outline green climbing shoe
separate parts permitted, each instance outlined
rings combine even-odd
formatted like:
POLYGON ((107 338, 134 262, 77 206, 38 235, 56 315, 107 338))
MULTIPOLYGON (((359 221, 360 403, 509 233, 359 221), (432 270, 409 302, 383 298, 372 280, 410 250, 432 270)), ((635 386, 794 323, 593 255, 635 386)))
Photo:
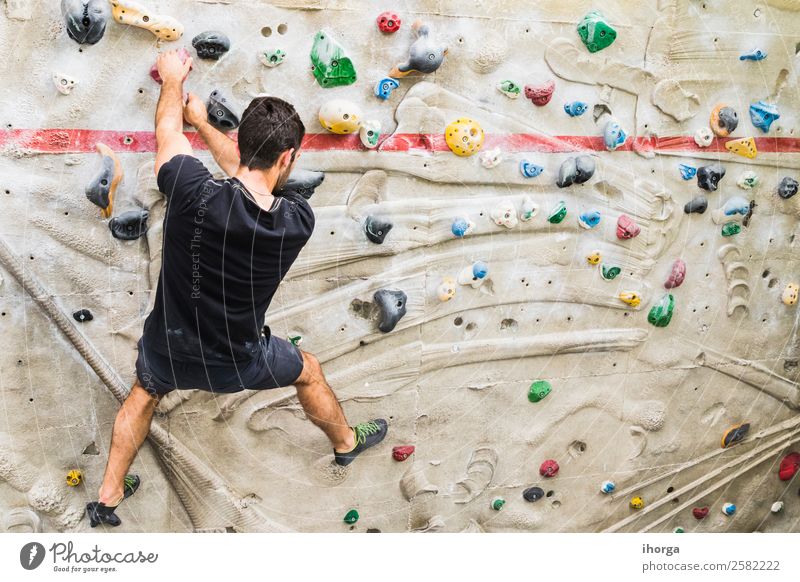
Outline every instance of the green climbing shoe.
POLYGON ((381 442, 385 437, 388 431, 388 424, 386 420, 382 419, 375 419, 375 420, 356 425, 353 429, 355 436, 355 446, 351 451, 343 452, 334 451, 336 463, 341 466, 349 465, 355 458, 359 454, 365 450, 381 442))

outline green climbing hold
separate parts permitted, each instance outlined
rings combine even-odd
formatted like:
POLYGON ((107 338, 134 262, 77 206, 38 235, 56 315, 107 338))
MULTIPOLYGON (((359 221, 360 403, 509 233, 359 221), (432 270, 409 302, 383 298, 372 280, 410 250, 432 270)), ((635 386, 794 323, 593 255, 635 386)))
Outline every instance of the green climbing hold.
POLYGON ((741 225, 735 222, 727 222, 722 227, 721 234, 725 237, 729 237, 741 233, 741 225))
POLYGON ((616 278, 621 272, 621 268, 614 266, 608 267, 602 263, 601 268, 601 274, 604 280, 612 280, 616 278))
POLYGON ((673 311, 675 302, 672 294, 665 294, 651 309, 648 315, 648 322, 657 327, 666 327, 669 323, 673 314, 673 311))
POLYGON ((290 336, 287 338, 290 343, 295 346, 299 346, 301 344, 302 340, 302 336, 298 335, 294 336, 290 336))
POLYGON ((350 58, 346 56, 344 50, 332 37, 329 31, 321 30, 315 36, 310 55, 312 63, 313 74, 321 87, 326 88, 349 85, 356 81, 356 70, 350 58))
POLYGON ((352 509, 344 516, 344 522, 349 524, 353 524, 357 522, 359 518, 358 510, 352 509))
POLYGON ((680 527, 676 527, 673 531, 673 533, 685 533, 685 529, 684 528, 679 526, 680 527))
POLYGON ((583 43, 591 53, 597 52, 611 45, 616 39, 616 32, 605 20, 602 14, 598 11, 591 11, 578 23, 577 30, 583 43))
POLYGON ((492 504, 492 509, 498 511, 502 509, 506 502, 503 498, 497 498, 493 499, 492 504))
POLYGON ((564 202, 560 201, 557 206, 553 209, 548 217, 548 222, 555 224, 561 223, 567 215, 567 208, 564 202))
POLYGON ((529 402, 538 402, 545 398, 551 391, 552 387, 550 383, 544 380, 540 380, 532 383, 529 390, 528 396, 529 402))

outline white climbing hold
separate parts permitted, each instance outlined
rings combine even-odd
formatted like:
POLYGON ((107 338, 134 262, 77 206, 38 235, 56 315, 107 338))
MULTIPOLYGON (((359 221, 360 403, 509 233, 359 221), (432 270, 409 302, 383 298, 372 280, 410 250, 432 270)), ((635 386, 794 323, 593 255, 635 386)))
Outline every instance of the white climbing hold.
POLYGON ((519 219, 524 222, 527 222, 533 219, 538 213, 539 207, 529 196, 525 196, 522 203, 522 207, 519 219))
POLYGON ((704 148, 710 146, 714 139, 714 135, 710 127, 704 127, 697 130, 694 135, 694 140, 697 145, 704 148))
POLYGON ((508 201, 501 201, 491 212, 491 217, 498 226, 503 226, 510 229, 516 227, 518 223, 518 219, 516 214, 516 210, 513 204, 508 201))
POLYGON ((74 79, 66 75, 58 73, 53 73, 52 78, 54 84, 56 88, 61 94, 69 95, 72 91, 78 82, 74 79))
POLYGON ((497 166, 502 162, 503 158, 500 148, 492 148, 494 149, 487 150, 481 153, 479 157, 481 165, 485 168, 489 169, 493 168, 497 166))

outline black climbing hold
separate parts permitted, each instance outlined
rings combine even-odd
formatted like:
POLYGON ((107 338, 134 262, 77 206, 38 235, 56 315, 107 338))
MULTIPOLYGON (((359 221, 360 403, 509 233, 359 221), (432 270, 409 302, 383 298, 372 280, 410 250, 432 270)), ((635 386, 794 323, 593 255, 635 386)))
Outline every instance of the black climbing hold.
POLYGON ((275 196, 285 196, 292 193, 296 193, 302 196, 303 198, 308 199, 313 195, 315 190, 324 180, 325 176, 324 172, 300 169, 296 169, 290 175, 286 183, 275 192, 275 196))
POLYGON ((526 501, 531 502, 535 502, 544 497, 545 493, 543 489, 539 487, 534 486, 526 489, 523 492, 523 497, 526 501))
POLYGON ((708 200, 703 194, 694 198, 690 201, 684 206, 684 212, 688 214, 693 213, 703 214, 706 210, 708 205, 708 200))
POLYGON ((586 182, 593 176, 595 169, 595 164, 594 160, 591 156, 581 155, 582 156, 572 157, 567 159, 561 164, 556 182, 557 186, 562 188, 574 184, 580 184, 586 182))
POLYGON ((80 322, 84 322, 93 320, 93 316, 91 312, 87 309, 82 309, 73 313, 73 317, 76 321, 80 322))
POLYGON ((366 533, 381 533, 381 530, 377 528, 368 528, 366 531, 366 533))
POLYGON ((108 0, 61 0, 61 11, 66 23, 68 36, 80 44, 95 44, 103 37, 107 22, 111 15, 110 6, 108 0))
POLYGON ((743 217, 743 226, 747 227, 752 217, 754 209, 757 205, 755 200, 750 200, 747 214, 743 217))
POLYGON ((798 191, 798 181, 792 178, 787 176, 782 179, 778 187, 778 193, 780 197, 784 199, 788 199, 796 195, 798 191))
POLYGON ((147 220, 149 216, 149 211, 142 209, 125 212, 116 217, 112 218, 109 222, 109 228, 114 237, 121 240, 134 240, 145 234, 147 230, 147 220))
POLYGON ((89 183, 85 190, 86 197, 93 203, 103 209, 107 209, 111 201, 110 194, 112 189, 115 172, 115 160, 110 156, 102 156, 101 169, 97 176, 89 183))
POLYGON ((719 181, 725 176, 725 168, 720 164, 713 164, 708 166, 703 166, 698 168, 697 175, 698 186, 703 189, 710 191, 717 191, 719 181))
POLYGON ((217 60, 230 50, 230 40, 224 33, 216 31, 207 31, 195 36, 192 40, 192 45, 196 50, 199 58, 204 59, 210 59, 217 60))
POLYGON ((393 227, 392 223, 386 221, 372 216, 368 216, 365 222, 364 228, 367 238, 372 242, 378 244, 382 244, 389 232, 393 227))
POLYGON ((218 90, 213 90, 207 103, 208 120, 210 124, 224 132, 237 128, 240 123, 239 117, 230 110, 227 105, 227 101, 218 90))
POLYGON ((387 333, 392 331, 398 322, 406 313, 406 306, 407 296, 403 291, 399 290, 381 289, 375 292, 373 298, 380 311, 380 319, 378 327, 381 332, 387 333))

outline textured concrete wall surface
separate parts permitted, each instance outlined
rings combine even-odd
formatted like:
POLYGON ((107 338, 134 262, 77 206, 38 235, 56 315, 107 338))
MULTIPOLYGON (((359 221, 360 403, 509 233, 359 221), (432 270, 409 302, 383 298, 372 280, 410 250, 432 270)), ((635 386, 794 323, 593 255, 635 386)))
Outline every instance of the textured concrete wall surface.
MULTIPOLYGON (((800 283, 798 226, 800 196, 787 196, 800 177, 799 2, 792 0, 569 0, 530 2, 518 0, 142 0, 154 14, 175 17, 185 31, 173 42, 110 19, 99 43, 80 45, 68 36, 59 1, 7 0, 0 14, 0 202, 0 526, 5 531, 91 531, 84 510, 101 483, 115 413, 134 379, 136 346, 158 279, 164 198, 155 185, 153 120, 160 87, 148 74, 160 50, 186 47, 195 59, 186 87, 204 98, 219 89, 239 114, 255 95, 276 95, 295 104, 309 132, 299 166, 327 173, 310 201, 316 215, 316 231, 280 287, 266 316, 275 336, 302 336, 302 348, 317 355, 351 422, 383 417, 391 424, 387 439, 345 469, 334 465, 328 440, 305 417, 292 388, 221 395, 191 390, 173 392, 160 403, 149 438, 132 468, 143 478, 140 490, 120 508, 121 531, 447 531, 525 532, 668 531, 736 532, 800 530, 800 476, 781 481, 778 466, 790 452, 800 450, 798 307, 791 302, 792 284, 800 283), (386 101, 375 97, 374 86, 409 55, 416 19, 431 25, 434 42, 449 49, 438 71, 404 76, 386 101), (322 89, 313 76, 309 54, 317 32, 324 29, 342 46, 358 72, 355 84, 322 89), (379 147, 367 150, 356 135, 333 135, 319 125, 318 110, 331 99, 345 99, 382 127, 379 147), (107 144, 125 172, 108 218, 84 194, 102 164, 95 144, 107 144), (459 117, 477 121, 486 136, 480 152, 463 158, 448 150, 444 129, 459 117), (379 289, 403 290, 408 311, 390 333, 379 331, 372 296, 379 289), (589 53, 575 27, 592 10, 598 10, 617 35, 611 46, 589 53), (136 208, 149 211, 148 232, 132 241, 112 237, 108 221, 136 208), (230 51, 217 61, 198 59, 190 40, 206 30, 220 30, 231 39, 230 51), (562 164, 582 154, 596 165, 590 180, 558 187, 562 164), (703 139, 717 105, 732 107, 739 119, 733 132, 703 139), (505 79, 545 94, 553 80, 552 99, 542 106, 497 90, 505 79), (750 107, 761 100, 781 115, 764 131, 753 124, 750 107), (367 239, 364 223, 371 217, 393 224, 381 245, 367 239), (384 9, 398 12, 403 24, 393 35, 380 32, 375 19, 384 9), (673 317, 663 328, 647 320, 669 293, 674 301, 673 317), (723 449, 723 434, 739 422, 751 425, 743 440, 723 449), (480 285, 457 280, 479 260, 489 269, 480 285), (612 152, 603 137, 617 122, 628 138, 612 152), (531 403, 528 388, 541 379, 553 386, 546 398, 531 403), (677 259, 686 266, 681 286, 664 288, 677 259), (632 220, 641 232, 633 238, 618 238, 618 221, 632 220), (285 62, 267 68, 258 55, 281 48, 285 62), (700 188, 718 163, 726 172, 715 189, 700 188), (414 455, 399 463, 390 452, 395 445, 415 445, 414 455), (705 213, 686 213, 683 206, 700 195, 708 202, 705 213), (465 237, 454 236, 451 225, 461 217, 475 224, 465 237), (536 502, 525 501, 523 491, 536 485, 546 494, 536 502), (439 287, 451 278, 455 296, 442 302, 439 287), (542 168, 530 179, 519 170, 522 160, 542 168), (548 459, 561 467, 552 478, 539 474, 548 459), (583 115, 568 116, 564 104, 585 103, 583 115), (562 222, 548 219, 562 201, 568 213, 562 222), (578 223, 597 211, 601 221, 592 229, 578 223), (77 468, 83 483, 70 487, 64 477, 77 468), (362 517, 351 527, 342 518, 354 507, 362 517), (94 319, 79 323, 71 314, 88 309, 94 319), (766 59, 741 59, 759 49, 766 59), (701 521, 692 510, 711 510, 701 521)), ((195 152, 217 176, 223 174, 197 140, 195 152)))

